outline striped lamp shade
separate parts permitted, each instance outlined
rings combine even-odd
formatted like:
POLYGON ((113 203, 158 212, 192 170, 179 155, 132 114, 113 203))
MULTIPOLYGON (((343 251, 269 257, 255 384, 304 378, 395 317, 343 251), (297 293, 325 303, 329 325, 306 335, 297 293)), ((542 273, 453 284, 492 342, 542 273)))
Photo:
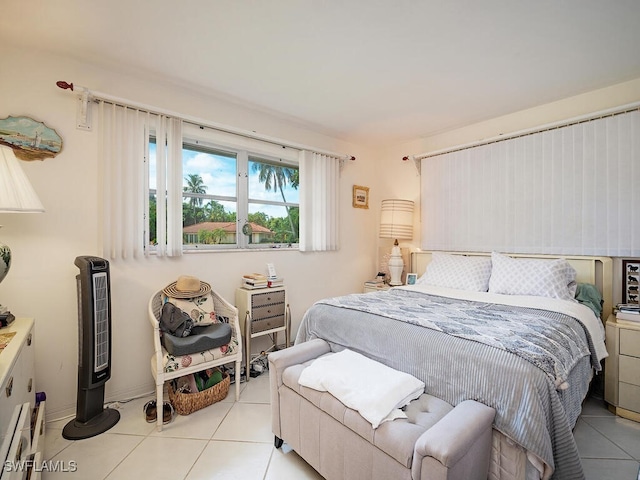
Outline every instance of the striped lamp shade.
POLYGON ((413 218, 414 202, 408 200, 390 199, 382 200, 381 215, 380 238, 412 239, 413 227, 413 218))

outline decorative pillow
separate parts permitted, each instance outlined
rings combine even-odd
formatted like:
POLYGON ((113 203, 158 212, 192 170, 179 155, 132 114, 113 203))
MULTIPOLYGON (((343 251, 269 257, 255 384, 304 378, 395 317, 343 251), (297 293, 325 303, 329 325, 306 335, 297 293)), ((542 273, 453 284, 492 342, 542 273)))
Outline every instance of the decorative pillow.
POLYGON ((492 267, 491 262, 491 258, 448 254, 440 252, 433 252, 431 261, 428 265, 425 274, 418 279, 416 284, 424 284, 466 290, 486 292, 489 286, 489 282, 492 267))
POLYGON ((578 302, 587 306, 593 310, 595 315, 600 319, 602 312, 602 303, 603 299, 601 294, 594 284, 581 283, 577 285, 575 298, 578 302))
POLYGON ((167 297, 167 301, 173 304, 188 314, 193 321, 195 326, 204 326, 211 325, 218 322, 216 317, 213 299, 210 294, 207 294, 202 296, 188 299, 177 298, 171 297, 167 297))
POLYGON ((562 259, 549 260, 545 259, 530 259, 514 258, 492 251, 492 272, 489 284, 489 293, 516 295, 529 295, 574 300, 576 284, 575 285, 576 272, 566 260, 562 259))

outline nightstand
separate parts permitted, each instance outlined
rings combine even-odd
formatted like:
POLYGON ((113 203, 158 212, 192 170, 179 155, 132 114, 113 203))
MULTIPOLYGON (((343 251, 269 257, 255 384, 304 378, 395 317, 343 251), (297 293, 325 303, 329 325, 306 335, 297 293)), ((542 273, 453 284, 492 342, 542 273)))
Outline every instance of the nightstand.
POLYGON ((365 283, 363 286, 363 292, 366 293, 378 291, 384 291, 388 290, 392 287, 391 286, 387 284, 372 285, 365 283))
POLYGON ((285 346, 290 347, 290 310, 285 286, 250 290, 239 287, 236 291, 236 305, 244 342, 245 366, 247 374, 245 379, 249 381, 251 360, 251 340, 259 336, 272 335, 273 348, 277 349, 277 332, 285 332, 285 346))
POLYGON ((609 405, 609 409, 617 415, 640 422, 640 323, 636 325, 630 322, 617 322, 615 315, 610 315, 606 323, 606 342, 609 356, 605 361, 605 400, 609 405))

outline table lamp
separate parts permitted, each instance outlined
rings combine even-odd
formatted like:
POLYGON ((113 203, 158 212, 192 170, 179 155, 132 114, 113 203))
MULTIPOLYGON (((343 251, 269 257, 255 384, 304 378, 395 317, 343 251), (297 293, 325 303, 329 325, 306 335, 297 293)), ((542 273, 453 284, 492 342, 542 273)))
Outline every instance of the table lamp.
MULTIPOLYGON (((21 168, 12 148, 0 143, 0 213, 41 213, 45 211, 43 206, 25 174, 21 168)), ((9 247, 0 241, 0 283, 6 277, 11 265, 11 251, 9 247)), ((0 305, 0 320, 6 320, 10 314, 6 308, 0 305)))
POLYGON ((413 218, 414 202, 408 200, 390 199, 382 200, 380 232, 380 238, 391 238, 395 239, 388 265, 391 278, 389 284, 392 286, 401 285, 402 281, 401 277, 404 268, 404 264, 398 242, 398 239, 404 239, 411 240, 413 231, 413 218))

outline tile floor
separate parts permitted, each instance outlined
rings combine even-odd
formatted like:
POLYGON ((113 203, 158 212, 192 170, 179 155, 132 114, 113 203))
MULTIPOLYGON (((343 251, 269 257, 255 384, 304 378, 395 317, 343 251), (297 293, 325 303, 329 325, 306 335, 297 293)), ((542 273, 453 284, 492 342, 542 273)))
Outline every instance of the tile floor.
MULTIPOLYGON (((72 461, 77 464, 77 473, 59 472, 43 472, 43 480, 76 478, 86 480, 139 480, 147 478, 157 480, 200 479, 285 480, 323 479, 285 444, 280 450, 274 448, 270 424, 270 414, 268 372, 243 385, 240 401, 234 402, 233 387, 225 400, 187 416, 178 416, 158 434, 154 424, 145 423, 142 407, 151 397, 134 400, 120 406, 121 419, 117 425, 99 436, 74 442, 62 439, 61 432, 68 419, 47 424, 45 447, 45 458, 57 463, 59 470, 70 466, 72 461)), ((614 416, 596 398, 588 398, 574 432, 588 480, 639 480, 640 454, 640 424, 614 416)))

